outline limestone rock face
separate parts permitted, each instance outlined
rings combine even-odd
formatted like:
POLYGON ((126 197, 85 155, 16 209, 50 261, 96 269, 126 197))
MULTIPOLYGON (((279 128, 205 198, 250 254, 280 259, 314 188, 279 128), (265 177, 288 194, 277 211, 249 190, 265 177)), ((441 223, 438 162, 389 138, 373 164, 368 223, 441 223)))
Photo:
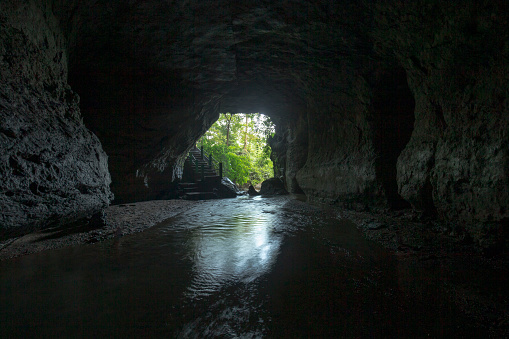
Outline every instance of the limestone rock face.
MULTIPOLYGON (((468 0, 456 7, 439 0, 408 2, 392 0, 377 1, 256 1, 220 0, 161 1, 31 0, 24 6, 12 1, 2 1, 2 91, 3 126, 13 125, 19 110, 25 125, 38 133, 54 135, 55 153, 86 160, 89 154, 99 154, 97 161, 83 161, 92 167, 83 171, 97 175, 78 177, 98 189, 88 196, 103 202, 108 201, 106 161, 97 139, 80 122, 76 97, 67 86, 66 75, 69 69, 69 83, 81 98, 80 108, 85 125, 96 134, 109 158, 112 186, 118 202, 165 198, 180 176, 186 153, 222 112, 258 112, 270 115, 278 127, 271 143, 276 176, 283 175, 289 192, 305 193, 309 200, 365 210, 411 207, 420 212, 464 225, 477 240, 504 227, 509 219, 509 114, 508 110, 509 10, 505 1, 483 2, 468 0), (28 115, 30 105, 37 105, 44 114, 28 115), (56 131, 48 132, 38 127, 45 121, 56 131), (73 137, 65 137, 64 129, 69 128, 73 137), (13 51, 26 54, 13 59, 13 51)), ((6 127, 3 177, 12 180, 16 162, 8 163, 16 150, 8 142, 18 140, 23 148, 36 138, 25 139, 6 127)), ((2 184, 5 193, 18 185, 44 199, 51 194, 29 188, 32 174, 22 172, 23 185, 2 184)), ((64 168, 65 175, 76 175, 82 167, 75 162, 64 168)))
MULTIPOLYGON (((115 194, 115 203, 138 201, 162 198, 173 188, 172 181, 181 177, 186 153, 219 116, 219 99, 222 94, 208 91, 206 95, 193 78, 203 74, 185 75, 181 68, 196 69, 202 60, 190 60, 185 58, 198 58, 196 51, 190 49, 191 42, 205 31, 195 34, 193 25, 185 4, 154 1, 139 3, 120 1, 97 3, 93 1, 74 2, 74 15, 78 17, 74 35, 70 33, 70 83, 82 97, 81 104, 85 124, 98 136, 109 158, 109 166, 112 178, 112 190, 115 194)), ((222 54, 216 55, 219 47, 210 51, 217 65, 223 64, 222 54)), ((196 40, 202 50, 210 42, 196 40)), ((62 17, 70 16, 72 12, 62 8, 62 17)), ((209 32, 214 40, 214 32, 209 32)))
POLYGON ((277 177, 284 176, 288 191, 292 193, 304 193, 300 187, 296 176, 298 172, 306 163, 308 154, 308 147, 307 114, 296 113, 296 118, 286 121, 280 121, 276 128, 276 133, 275 137, 269 139, 269 143, 272 151, 271 156, 274 166, 274 175, 277 177))
POLYGON ((97 137, 84 127, 79 110, 79 97, 67 84, 67 54, 64 40, 57 21, 48 8, 36 2, 2 1, 0 5, 0 185, 0 232, 23 232, 60 219, 70 220, 90 215, 107 206, 112 196, 109 188, 110 178, 106 156, 97 137))
POLYGON ((389 49, 398 51, 398 58, 408 72, 409 84, 416 100, 415 117, 415 128, 409 143, 398 160, 398 182, 401 195, 418 210, 436 210, 441 218, 463 222, 476 238, 483 236, 477 231, 480 224, 490 225, 497 224, 507 227, 509 192, 509 165, 509 134, 508 87, 509 83, 508 6, 502 2, 494 2, 485 7, 473 1, 463 4, 462 9, 451 8, 439 2, 429 2, 426 6, 393 4, 380 12, 378 36, 383 53, 389 49), (409 16, 418 15, 419 23, 414 20, 398 20, 403 13, 409 16))

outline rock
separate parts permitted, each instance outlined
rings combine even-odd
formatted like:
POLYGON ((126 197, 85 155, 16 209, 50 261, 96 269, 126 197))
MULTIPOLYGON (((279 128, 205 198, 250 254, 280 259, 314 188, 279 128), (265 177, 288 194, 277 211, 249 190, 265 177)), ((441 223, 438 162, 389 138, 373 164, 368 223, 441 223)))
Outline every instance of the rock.
POLYGON ((108 159, 97 137, 85 127, 80 116, 79 97, 67 84, 67 57, 65 37, 59 28, 58 21, 43 4, 23 3, 7 0, 0 3, 0 209, 0 235, 19 234, 51 224, 69 222, 93 215, 107 206, 113 197, 109 188, 111 180, 108 170, 108 159))
MULTIPOLYGON (((507 6, 492 5, 484 8, 474 1, 469 1, 465 4, 467 12, 442 12, 440 16, 433 15, 444 7, 436 1, 437 7, 427 7, 422 14, 425 20, 418 25, 426 28, 417 34, 415 22, 403 22, 399 19, 396 27, 389 28, 385 23, 378 28, 385 33, 379 37, 382 47, 401 51, 400 62, 407 71, 409 86, 416 100, 414 132, 398 160, 398 184, 400 194, 411 203, 415 209, 437 215, 440 219, 463 224, 474 240, 478 241, 495 226, 499 229, 509 215, 509 177, 507 173, 507 165, 509 161, 508 136, 509 123, 507 86, 509 78, 496 76, 495 74, 508 74, 507 49, 502 52, 495 46, 509 35, 508 26, 502 22, 508 17, 507 6), (437 24, 447 21, 450 25, 439 30, 445 35, 437 36, 437 24), (444 36, 457 32, 461 35, 450 40, 444 36), (417 53, 418 46, 434 46, 417 53), (417 38, 426 37, 416 46, 417 38), (500 11, 504 13, 500 16, 493 14, 500 11)), ((389 7, 383 22, 390 22, 402 8, 396 2, 389 7)), ((416 13, 423 8, 413 5, 405 8, 405 13, 416 13)))
POLYGON ((288 194, 287 190, 286 190, 283 182, 278 178, 271 178, 262 182, 261 187, 259 194, 264 195, 284 195, 288 194))
POLYGON ((249 185, 248 191, 248 195, 253 196, 257 196, 261 194, 257 191, 256 190, 252 185, 249 185))
POLYGON ((228 178, 226 177, 221 178, 221 183, 217 188, 216 194, 221 198, 233 198, 239 195, 244 194, 244 192, 239 190, 237 186, 228 178))
POLYGON ((387 225, 383 223, 379 222, 371 222, 364 225, 364 228, 368 230, 379 230, 385 228, 387 228, 387 225))
POLYGON ((300 187, 296 176, 299 170, 305 165, 308 155, 308 141, 307 118, 305 114, 299 113, 297 119, 290 119, 276 126, 276 136, 268 139, 271 149, 271 160, 273 161, 275 174, 284 176, 288 187, 288 192, 299 194, 304 193, 300 187))
POLYGON ((279 2, 242 2, 227 0, 220 6, 213 0, 155 1, 34 0, 25 2, 6 0, 0 2, 0 139, 0 201, 3 223, 9 225, 44 225, 50 218, 97 212, 112 199, 109 182, 118 202, 129 202, 173 196, 174 181, 181 176, 186 153, 218 117, 219 112, 261 112, 270 116, 278 126, 271 143, 276 176, 282 175, 290 193, 305 193, 307 200, 369 211, 411 207, 420 213, 446 221, 459 221, 478 243, 490 229, 499 228, 509 216, 509 148, 509 63, 509 32, 507 3, 500 1, 485 3, 465 0, 459 12, 441 0, 414 3, 386 0, 374 6, 371 2, 331 1, 323 4, 311 1, 279 2))

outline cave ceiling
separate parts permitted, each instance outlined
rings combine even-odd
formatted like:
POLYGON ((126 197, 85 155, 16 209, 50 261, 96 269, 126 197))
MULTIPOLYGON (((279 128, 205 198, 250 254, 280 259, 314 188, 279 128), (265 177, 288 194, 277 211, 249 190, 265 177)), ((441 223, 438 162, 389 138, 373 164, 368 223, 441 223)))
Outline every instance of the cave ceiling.
POLYGON ((175 87, 190 88, 209 98, 221 99, 220 111, 245 112, 261 112, 274 115, 290 112, 304 103, 310 86, 326 79, 336 73, 341 64, 358 63, 368 59, 373 50, 366 29, 372 20, 369 8, 363 2, 343 1, 79 1, 74 6, 55 3, 55 10, 69 29, 71 86, 84 77, 127 77, 126 82, 140 76, 156 90, 175 87))

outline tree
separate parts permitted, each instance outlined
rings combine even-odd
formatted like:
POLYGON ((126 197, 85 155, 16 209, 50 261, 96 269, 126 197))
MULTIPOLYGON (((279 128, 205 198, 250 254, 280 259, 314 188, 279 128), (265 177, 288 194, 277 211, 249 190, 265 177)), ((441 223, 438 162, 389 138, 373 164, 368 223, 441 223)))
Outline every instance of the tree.
POLYGON ((207 132, 202 139, 202 144, 206 152, 212 155, 214 159, 223 162, 223 167, 228 174, 229 178, 240 185, 249 182, 256 184, 270 177, 272 173, 272 163, 270 160, 270 148, 267 144, 267 136, 274 134, 274 126, 268 117, 258 114, 235 114, 228 113, 220 115, 219 119, 211 127, 207 132))
POLYGON ((248 116, 249 115, 245 114, 245 124, 244 141, 244 145, 243 150, 246 151, 247 142, 248 126, 248 116))
POLYGON ((227 148, 229 146, 229 142, 230 132, 231 123, 233 116, 233 114, 231 113, 227 113, 226 112, 225 117, 227 121, 227 129, 226 144, 227 148), (229 118, 228 115, 228 114, 230 114, 229 118))

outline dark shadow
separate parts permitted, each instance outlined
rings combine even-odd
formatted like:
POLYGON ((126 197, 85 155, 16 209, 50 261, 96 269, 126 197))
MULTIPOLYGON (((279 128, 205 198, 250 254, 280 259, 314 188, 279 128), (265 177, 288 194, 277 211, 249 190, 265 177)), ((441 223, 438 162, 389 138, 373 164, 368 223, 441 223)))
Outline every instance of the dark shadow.
POLYGON ((2 242, 21 237, 33 232, 38 232, 42 234, 48 234, 33 241, 36 242, 52 239, 57 239, 69 235, 88 232, 104 227, 105 223, 102 217, 102 213, 97 213, 91 217, 83 218, 70 222, 63 221, 61 217, 56 216, 47 221, 47 226, 43 229, 32 227, 16 227, 0 230, 0 242, 2 242))
MULTIPOLYGON (((0 242, 2 242, 17 238, 22 236, 30 232, 32 230, 30 229, 14 227, 13 228, 1 229, 0 232, 0 242)), ((2 248, 2 246, 0 243, 0 248, 2 248)))
POLYGON ((399 156, 409 141, 413 130, 415 118, 414 116, 415 102, 413 95, 408 85, 405 70, 402 68, 396 68, 379 73, 377 77, 373 95, 374 125, 374 141, 376 150, 379 157, 376 164, 377 177, 381 180, 390 207, 394 209, 408 208, 411 205, 401 197, 398 192, 397 179, 397 161, 399 156))
POLYGON ((33 242, 38 242, 47 240, 52 239, 57 239, 66 236, 74 234, 83 233, 89 232, 98 229, 103 228, 105 224, 100 212, 99 213, 89 218, 83 218, 70 223, 66 223, 66 224, 48 228, 40 232, 48 235, 37 239, 33 242))

